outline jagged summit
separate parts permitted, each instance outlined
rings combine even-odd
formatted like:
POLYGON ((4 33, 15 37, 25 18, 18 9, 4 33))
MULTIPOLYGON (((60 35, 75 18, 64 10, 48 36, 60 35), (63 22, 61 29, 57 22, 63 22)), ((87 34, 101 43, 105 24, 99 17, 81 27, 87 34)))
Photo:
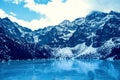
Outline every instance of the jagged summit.
POLYGON ((118 17, 120 17, 120 12, 112 11, 111 10, 109 14, 112 15, 114 15, 118 17))
POLYGON ((3 18, 0 18, 0 19, 8 21, 12 21, 7 17, 3 18))
POLYGON ((95 16, 100 15, 107 14, 105 15, 109 14, 104 12, 98 11, 91 11, 87 16, 97 15, 95 16))
POLYGON ((66 20, 62 21, 59 25, 68 25, 72 23, 68 20, 66 20))

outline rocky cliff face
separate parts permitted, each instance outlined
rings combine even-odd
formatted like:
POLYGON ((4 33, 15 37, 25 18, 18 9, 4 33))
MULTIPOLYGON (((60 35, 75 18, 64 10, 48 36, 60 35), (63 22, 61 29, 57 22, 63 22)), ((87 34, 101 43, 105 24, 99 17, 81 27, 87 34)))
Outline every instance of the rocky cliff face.
POLYGON ((71 22, 69 20, 65 20, 59 24, 54 26, 50 26, 42 29, 40 29, 33 31, 27 28, 21 26, 16 23, 9 20, 8 18, 0 19, 0 58, 1 60, 6 59, 4 60, 15 59, 33 59, 40 58, 38 59, 45 58, 84 58, 91 59, 95 58, 100 59, 120 59, 120 13, 112 11, 108 13, 94 11, 90 13, 90 14, 83 18, 78 18, 71 22))

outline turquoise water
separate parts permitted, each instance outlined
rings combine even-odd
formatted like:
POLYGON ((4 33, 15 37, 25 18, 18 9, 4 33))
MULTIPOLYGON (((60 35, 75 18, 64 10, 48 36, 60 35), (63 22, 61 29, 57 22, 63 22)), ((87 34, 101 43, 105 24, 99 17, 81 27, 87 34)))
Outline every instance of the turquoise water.
POLYGON ((120 80, 120 61, 112 61, 94 60, 35 60, 33 61, 13 61, 5 63, 0 63, 0 80, 120 80))

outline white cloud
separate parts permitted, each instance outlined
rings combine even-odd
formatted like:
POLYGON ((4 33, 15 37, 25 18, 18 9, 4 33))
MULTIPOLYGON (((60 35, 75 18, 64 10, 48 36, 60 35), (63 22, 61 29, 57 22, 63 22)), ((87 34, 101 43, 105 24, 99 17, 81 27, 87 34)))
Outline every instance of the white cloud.
POLYGON ((7 2, 12 2, 14 4, 18 4, 24 1, 25 0, 3 0, 7 2))
POLYGON ((18 4, 22 2, 24 0, 11 0, 14 2, 12 3, 18 4))
POLYGON ((17 15, 13 12, 11 12, 9 13, 13 16, 15 16, 17 15))
MULTIPOLYGON (((42 18, 38 20, 33 20, 30 22, 22 20, 15 18, 15 14, 14 16, 6 15, 10 17, 10 19, 18 23, 23 26, 26 26, 32 29, 33 30, 40 28, 43 28, 50 25, 54 25, 58 24, 64 20, 68 19, 68 20, 72 21, 77 18, 79 17, 83 17, 87 15, 90 11, 94 10, 109 11, 113 9, 114 9, 114 7, 115 6, 111 6, 111 4, 109 5, 113 8, 108 7, 110 6, 106 4, 106 1, 106 0, 105 0, 101 3, 99 3, 95 0, 89 1, 91 0, 68 0, 64 3, 63 4, 63 0, 53 0, 46 5, 44 4, 39 4, 34 2, 34 0, 5 0, 8 1, 12 1, 12 3, 17 4, 22 3, 20 2, 24 2, 25 3, 24 7, 29 9, 30 10, 46 16, 45 18, 42 18)), ((5 16, 4 14, 5 12, 1 13, 0 12, 0 16, 5 16)), ((107 2, 109 2, 109 0, 107 0, 107 2)), ((116 7, 118 7, 117 5, 115 8, 116 9, 116 7)), ((114 1, 116 0, 111 0, 114 1)), ((111 3, 113 3, 112 1, 111 3)))
POLYGON ((79 0, 68 0, 67 2, 63 3, 62 0, 53 0, 46 5, 41 4, 37 4, 33 1, 35 0, 25 0, 25 4, 26 3, 24 7, 27 8, 28 8, 33 11, 41 14, 45 14, 46 16, 47 17, 39 21, 35 21, 37 22, 41 22, 40 23, 39 27, 44 27, 50 25, 55 25, 66 19, 71 20, 71 21, 75 19, 76 18, 86 16, 91 9, 91 6, 90 5, 85 2, 87 1, 79 0))
POLYGON ((64 20, 66 20, 67 19, 72 21, 73 20, 76 18, 85 16, 90 11, 91 7, 90 5, 86 3, 86 0, 82 1, 84 0, 67 0, 67 2, 63 3, 62 0, 53 0, 46 5, 42 4, 37 4, 33 1, 35 0, 13 0, 12 4, 13 3, 14 3, 18 4, 23 1, 24 3, 25 1, 25 3, 24 7, 30 9, 32 11, 42 14, 46 15, 46 17, 44 18, 39 19, 41 20, 33 20, 30 22, 22 20, 16 18, 14 13, 11 12, 12 16, 5 13, 6 12, 2 11, 3 12, 3 16, 4 16, 8 15, 6 16, 8 17, 13 21, 14 21, 23 26, 26 26, 32 29, 33 30, 40 28, 43 28, 47 26, 54 25, 58 24, 64 20))
POLYGON ((7 15, 1 8, 0 10, 0 18, 3 18, 7 16, 7 15))
POLYGON ((42 18, 44 19, 36 20, 32 20, 31 22, 25 21, 21 19, 18 19, 14 16, 7 14, 4 10, 0 9, 0 18, 3 18, 8 17, 11 21, 16 22, 20 25, 24 27, 27 27, 33 30, 35 30, 39 28, 43 28, 49 25, 46 24, 47 21, 49 24, 49 20, 42 18))
POLYGON ((0 9, 0 18, 3 18, 8 17, 11 21, 16 22, 22 26, 30 28, 33 30, 38 28, 38 27, 40 24, 39 20, 34 20, 30 22, 19 19, 18 19, 15 17, 6 13, 4 10, 0 9), (36 25, 37 27, 37 28, 35 27, 36 25))

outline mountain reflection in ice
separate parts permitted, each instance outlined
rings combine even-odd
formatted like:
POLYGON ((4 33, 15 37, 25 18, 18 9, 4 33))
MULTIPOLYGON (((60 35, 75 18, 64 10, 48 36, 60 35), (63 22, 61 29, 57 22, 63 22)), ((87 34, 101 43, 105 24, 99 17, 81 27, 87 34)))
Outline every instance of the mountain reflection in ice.
POLYGON ((0 80, 120 80, 120 61, 111 61, 93 60, 35 60, 33 61, 13 61, 6 63, 0 63, 0 80))

